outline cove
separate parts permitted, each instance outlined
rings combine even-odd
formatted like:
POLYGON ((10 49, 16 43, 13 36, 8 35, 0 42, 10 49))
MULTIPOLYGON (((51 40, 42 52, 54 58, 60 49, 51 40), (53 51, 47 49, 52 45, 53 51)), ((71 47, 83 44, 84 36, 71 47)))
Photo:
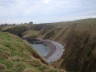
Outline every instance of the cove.
POLYGON ((32 48, 38 53, 38 55, 42 57, 45 61, 46 62, 49 64, 54 62, 60 59, 62 56, 64 52, 64 46, 61 44, 55 41, 49 40, 34 40, 33 42, 32 40, 31 46, 32 44, 32 48))

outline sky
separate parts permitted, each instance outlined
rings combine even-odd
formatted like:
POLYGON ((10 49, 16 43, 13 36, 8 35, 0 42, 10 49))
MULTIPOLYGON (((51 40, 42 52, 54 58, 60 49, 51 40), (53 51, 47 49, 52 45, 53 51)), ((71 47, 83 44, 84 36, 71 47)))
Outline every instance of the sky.
POLYGON ((33 21, 35 23, 43 23, 48 22, 48 23, 52 22, 67 21, 79 19, 89 18, 93 18, 96 17, 96 0, 0 0, 0 23, 17 23, 26 22, 33 21))

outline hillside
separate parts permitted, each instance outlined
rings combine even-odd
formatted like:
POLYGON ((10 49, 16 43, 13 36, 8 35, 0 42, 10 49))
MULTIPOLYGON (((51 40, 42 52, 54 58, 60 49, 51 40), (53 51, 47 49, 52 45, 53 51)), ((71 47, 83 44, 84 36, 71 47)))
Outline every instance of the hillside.
MULTIPOLYGON (((78 29, 83 32, 85 30, 89 30, 94 29, 95 31, 96 22, 96 18, 91 18, 93 19, 85 19, 74 21, 66 22, 62 22, 52 23, 48 25, 53 25, 54 27, 50 29, 45 32, 44 33, 42 37, 46 39, 47 38, 53 40, 58 41, 63 44, 64 44, 64 42, 66 38, 70 32, 70 30, 74 29, 75 27, 78 31, 78 29)), ((44 31, 45 31, 44 29, 41 33, 44 31)), ((90 30, 90 32, 91 32, 91 31, 90 30)))
POLYGON ((55 29, 51 30, 49 30, 46 32, 45 33, 43 36, 43 38, 45 38, 57 41, 63 44, 64 46, 65 44, 65 51, 63 56, 60 61, 55 64, 56 65, 57 65, 69 72, 95 72, 96 70, 96 20, 95 18, 93 19, 87 19, 75 21, 69 22, 53 23, 54 25, 55 27, 56 25, 55 29), (58 27, 59 25, 59 29, 58 27))
POLYGON ((59 68, 61 68, 67 71, 68 72, 96 72, 96 18, 91 18, 93 19, 84 19, 75 21, 65 22, 50 23, 46 24, 47 23, 43 24, 34 24, 30 26, 31 25, 21 25, 23 24, 16 26, 12 26, 8 28, 8 26, 6 29, 6 26, 1 29, 1 31, 5 32, 9 32, 17 35, 22 38, 25 37, 29 38, 29 39, 33 38, 37 38, 48 39, 56 41, 64 45, 65 49, 64 53, 61 59, 57 62, 52 65, 55 66, 59 68))
POLYGON ((48 66, 44 64, 39 60, 33 57, 33 54, 34 52, 31 47, 26 44, 23 40, 16 36, 9 33, 6 33, 0 32, 0 72, 59 72, 58 70, 53 68, 50 66, 48 66))
POLYGON ((96 20, 95 18, 93 19, 87 19, 75 21, 70 22, 58 23, 53 24, 57 27, 59 26, 59 30, 58 28, 56 28, 53 30, 47 32, 47 34, 45 31, 45 34, 43 38, 46 38, 54 40, 59 42, 63 44, 64 46, 65 44, 65 51, 63 56, 60 61, 55 64, 58 65, 60 64, 60 67, 64 69, 69 72, 95 72, 96 70, 96 20))
POLYGON ((67 71, 72 72, 70 71, 75 72, 95 72, 96 70, 96 20, 90 20, 92 21, 88 20, 84 20, 86 21, 80 23, 74 24, 71 26, 69 32, 64 41, 65 45, 66 44, 65 48, 65 52, 63 57, 62 58, 64 59, 61 65, 61 67, 65 68, 67 71))

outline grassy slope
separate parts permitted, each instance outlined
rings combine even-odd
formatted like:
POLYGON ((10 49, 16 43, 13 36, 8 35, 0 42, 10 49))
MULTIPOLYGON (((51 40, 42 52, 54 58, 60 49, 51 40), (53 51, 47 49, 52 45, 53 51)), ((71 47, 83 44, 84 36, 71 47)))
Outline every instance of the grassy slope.
MULTIPOLYGON (((82 20, 77 20, 77 21, 70 21, 70 22, 57 22, 57 23, 51 23, 49 25, 52 25, 54 26, 53 28, 50 29, 48 30, 43 34, 43 38, 48 38, 49 39, 55 40, 61 42, 63 45, 67 35, 68 36, 70 29, 74 29, 75 28, 78 29, 79 28, 81 31, 87 30, 87 29, 90 29, 90 27, 92 27, 93 24, 93 28, 96 25, 96 18, 92 18, 92 19, 82 19, 82 20), (54 27, 55 27, 55 28, 54 27), (54 28, 54 29, 53 29, 54 28)), ((45 30, 44 31, 45 31, 45 30)))
POLYGON ((65 48, 65 52, 63 58, 62 56, 62 61, 60 63, 58 62, 55 64, 59 66, 61 63, 61 67, 65 69, 70 71, 71 69, 71 72, 73 68, 73 72, 89 72, 87 71, 92 72, 93 69, 93 72, 96 71, 95 68, 96 70, 95 66, 96 68, 95 64, 96 66, 95 62, 96 60, 95 55, 96 57, 95 53, 95 49, 94 51, 96 43, 95 38, 96 40, 95 36, 96 38, 96 19, 83 19, 85 20, 81 20, 69 22, 63 22, 55 23, 47 24, 47 26, 42 24, 40 25, 36 25, 35 29, 36 27, 37 31, 39 27, 40 28, 41 34, 43 38, 45 38, 55 40, 63 44, 67 43, 65 48), (87 40, 88 38, 88 42, 87 40), (89 52, 86 52, 87 51, 89 52), (80 53, 81 52, 83 53, 80 53))
POLYGON ((85 20, 77 21, 75 25, 74 23, 70 28, 70 30, 65 40, 66 45, 65 47, 65 51, 63 59, 64 59, 62 63, 61 67, 64 68, 70 72, 96 72, 96 19, 87 19, 89 20, 85 20))
POLYGON ((25 31, 22 35, 23 35, 23 38, 29 38, 27 37, 34 38, 41 36, 40 35, 39 31, 31 30, 27 30, 29 31, 25 31))
POLYGON ((46 38, 58 41, 59 42, 66 45, 65 47, 65 51, 63 56, 61 60, 62 61, 60 61, 55 64, 59 66, 61 63, 61 67, 64 69, 65 69, 70 72, 96 72, 96 19, 83 19, 85 20, 81 20, 70 22, 58 23, 54 23, 54 25, 58 27, 59 25, 59 31, 58 28, 56 28, 53 30, 52 31, 48 30, 47 29, 47 34, 46 31, 44 35, 45 37, 43 38, 46 38))
POLYGON ((61 43, 66 45, 65 47, 65 51, 63 56, 61 60, 61 62, 60 61, 56 63, 56 65, 60 65, 61 63, 61 66, 64 70, 65 69, 70 72, 96 72, 96 19, 83 19, 85 20, 81 20, 70 22, 61 23, 57 23, 53 24, 58 26, 57 27, 59 26, 60 28, 59 30, 55 29, 54 31, 55 33, 53 34, 52 31, 45 33, 47 34, 43 36, 45 36, 46 39, 46 37, 50 39, 55 40, 61 43), (52 33, 54 36, 53 37, 49 35, 52 33), (48 35, 50 37, 47 37, 48 35), (66 25, 67 24, 69 25, 66 25))
POLYGON ((38 60, 33 57, 32 54, 33 51, 31 49, 25 42, 16 36, 13 35, 8 33, 4 33, 0 32, 0 72, 58 72, 57 70, 43 64, 38 60))

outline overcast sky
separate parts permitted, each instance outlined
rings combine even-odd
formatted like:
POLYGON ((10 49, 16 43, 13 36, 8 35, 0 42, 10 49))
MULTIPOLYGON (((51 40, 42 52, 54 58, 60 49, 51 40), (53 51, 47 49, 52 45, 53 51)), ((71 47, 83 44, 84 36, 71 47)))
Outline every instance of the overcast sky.
POLYGON ((77 19, 84 18, 96 17, 96 0, 0 0, 0 23, 9 22, 9 23, 13 23, 17 22, 15 23, 25 22, 32 21, 36 23, 51 22, 65 21, 69 20, 73 20, 77 19))

